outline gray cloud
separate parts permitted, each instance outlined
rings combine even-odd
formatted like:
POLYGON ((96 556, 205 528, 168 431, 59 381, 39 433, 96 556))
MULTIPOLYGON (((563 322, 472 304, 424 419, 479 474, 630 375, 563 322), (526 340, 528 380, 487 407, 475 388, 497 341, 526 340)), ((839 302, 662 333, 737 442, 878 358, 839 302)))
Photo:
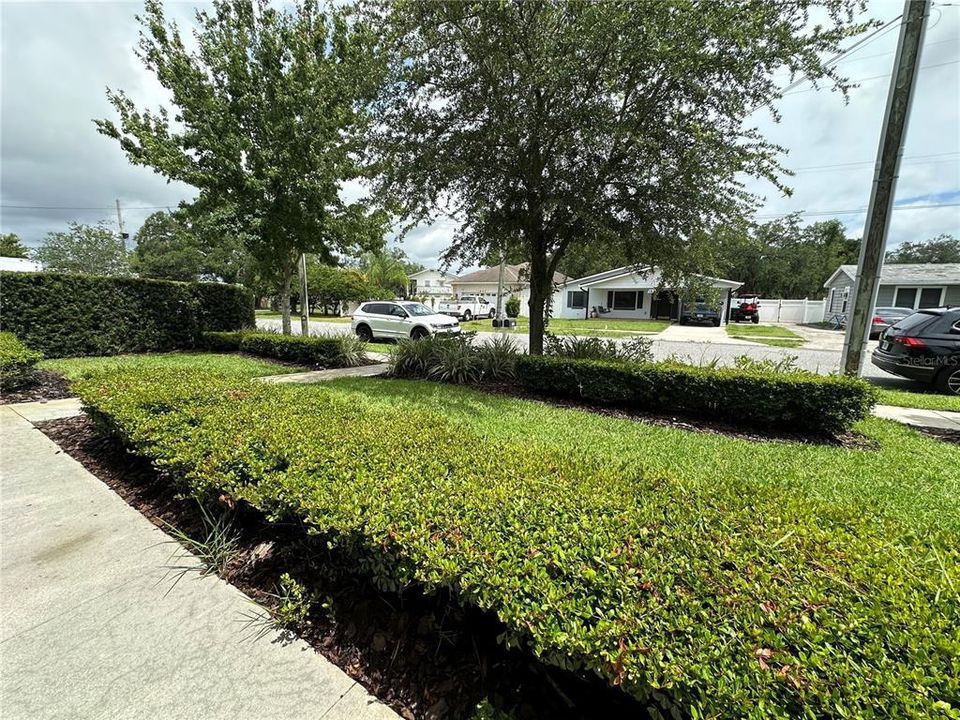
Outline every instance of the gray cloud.
MULTIPOLYGON (((130 166, 116 143, 95 133, 92 118, 113 116, 103 90, 108 86, 126 91, 139 103, 155 107, 167 97, 131 52, 139 30, 133 16, 142 9, 140 3, 5 3, 0 4, 2 88, 0 103, 0 193, 3 205, 97 208, 84 210, 1 209, 0 229, 19 233, 29 245, 37 245, 45 233, 62 228, 69 219, 83 222, 114 221, 113 200, 120 197, 128 230, 134 232, 152 207, 171 207, 195 194, 192 187, 169 183, 148 169, 130 166)), ((793 169, 858 162, 862 165, 801 171, 788 181, 795 193, 786 198, 768 184, 750 180, 748 187, 766 198, 760 215, 776 215, 794 211, 853 210, 867 205, 888 83, 886 78, 862 81, 846 105, 839 94, 799 87, 781 102, 783 121, 777 125, 762 110, 752 119, 767 137, 789 149, 786 165, 793 169)), ((897 195, 898 199, 937 196, 935 201, 914 200, 914 204, 960 200, 960 63, 960 7, 935 7, 921 64, 928 67, 921 71, 897 195)), ((891 244, 930 237, 943 231, 960 235, 960 207, 896 211, 891 226, 891 244)), ((897 36, 896 29, 870 42, 840 66, 852 79, 889 74, 897 36)), ((455 225, 449 219, 410 232, 401 245, 413 259, 432 267, 449 243, 455 225)), ((870 5, 870 15, 886 21, 902 11, 900 0, 877 0, 870 5)), ((192 4, 175 3, 168 10, 186 27, 192 15, 192 4)), ((862 232, 863 213, 839 215, 853 236, 862 232)), ((359 187, 345 188, 345 196, 361 195, 359 187)))

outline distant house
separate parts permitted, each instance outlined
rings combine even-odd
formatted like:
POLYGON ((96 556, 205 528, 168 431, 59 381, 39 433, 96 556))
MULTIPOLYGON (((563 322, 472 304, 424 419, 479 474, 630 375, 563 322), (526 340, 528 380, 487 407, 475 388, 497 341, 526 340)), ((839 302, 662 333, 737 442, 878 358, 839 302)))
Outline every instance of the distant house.
MULTIPOLYGON (((937 264, 889 264, 882 267, 876 307, 902 307, 916 309, 949 305, 960 305, 960 264, 954 263, 937 264)), ((857 265, 841 265, 830 277, 823 286, 828 290, 826 317, 846 313, 850 310, 851 296, 856 277, 857 265)))
POLYGON ((435 308, 439 301, 452 295, 454 291, 450 283, 457 279, 457 275, 434 269, 425 269, 408 276, 408 297, 422 297, 430 307, 435 308))
MULTIPOLYGON (((495 305, 498 291, 499 266, 483 267, 476 271, 459 277, 451 282, 454 294, 458 297, 466 295, 483 297, 495 305)), ((504 266, 504 303, 512 295, 517 295, 520 300, 520 314, 526 316, 528 312, 529 292, 528 263, 504 266)), ((554 279, 555 286, 567 281, 566 276, 555 272, 554 279)))
MULTIPOLYGON (((662 286, 661 273, 654 267, 639 268, 631 266, 625 266, 577 279, 569 279, 558 286, 552 301, 552 316, 558 318, 585 318, 595 311, 599 317, 627 319, 657 319, 678 320, 681 300, 678 292, 662 286)), ((709 284, 722 292, 722 318, 725 319, 730 292, 742 286, 740 282, 718 278, 707 277, 709 284)))
POLYGON ((38 272, 42 271, 42 264, 27 259, 7 257, 0 257, 0 271, 15 272, 38 272))

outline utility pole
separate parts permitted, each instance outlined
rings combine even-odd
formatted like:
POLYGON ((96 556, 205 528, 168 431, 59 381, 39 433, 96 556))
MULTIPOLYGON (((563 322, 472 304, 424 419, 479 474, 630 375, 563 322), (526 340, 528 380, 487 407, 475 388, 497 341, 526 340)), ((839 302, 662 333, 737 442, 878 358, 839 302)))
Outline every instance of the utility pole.
POLYGON ((866 354, 872 315, 877 297, 880 273, 883 265, 888 230, 904 140, 908 123, 930 4, 930 0, 906 0, 883 124, 854 288, 852 309, 848 316, 841 366, 844 373, 850 375, 860 375, 866 354))
POLYGON ((116 200, 116 208, 118 224, 119 236, 122 249, 126 254, 126 241, 128 238, 128 234, 124 232, 122 215, 119 197, 116 200))
POLYGON ((498 280, 496 316, 497 322, 497 327, 503 327, 503 321, 504 317, 502 309, 503 287, 504 279, 506 254, 504 250, 501 256, 501 261, 499 267, 498 280))
POLYGON ((308 290, 307 273, 306 254, 301 254, 299 260, 300 298, 301 333, 304 337, 309 335, 309 301, 308 290))

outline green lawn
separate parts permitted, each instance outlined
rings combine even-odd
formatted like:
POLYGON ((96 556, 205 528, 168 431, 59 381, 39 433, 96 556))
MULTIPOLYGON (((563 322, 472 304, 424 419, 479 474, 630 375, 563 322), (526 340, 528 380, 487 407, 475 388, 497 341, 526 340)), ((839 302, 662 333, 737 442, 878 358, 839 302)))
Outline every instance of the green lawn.
MULTIPOLYGON (((310 320, 317 321, 339 323, 351 323, 351 317, 324 315, 315 313, 310 316, 310 320)), ((271 319, 281 319, 283 315, 279 312, 270 310, 255 310, 256 318, 271 319)), ((295 313, 291 316, 293 322, 299 322, 299 315, 295 313)))
POLYGON ((879 404, 925 409, 960 412, 960 396, 951 396, 930 392, 883 388, 879 388, 879 404))
POLYGON ((194 353, 137 354, 125 355, 80 357, 44 360, 37 367, 61 373, 70 380, 76 380, 90 373, 121 367, 125 367, 134 370, 168 368, 201 369, 222 375, 252 377, 299 372, 300 368, 284 365, 267 360, 261 360, 234 354, 194 353))
POLYGON ((724 436, 648 425, 550 405, 489 394, 461 387, 421 381, 341 379, 324 384, 333 392, 349 396, 352 402, 371 406, 437 412, 488 437, 525 443, 547 443, 571 457, 601 456, 647 476, 670 478, 695 494, 732 481, 741 483, 744 493, 776 491, 854 506, 861 512, 916 524, 917 529, 960 529, 960 476, 954 470, 960 463, 960 447, 925 437, 903 425, 873 417, 860 423, 858 429, 881 445, 878 452, 797 443, 748 441, 724 436))
POLYGON ((805 343, 803 337, 788 329, 780 326, 745 324, 731 324, 726 325, 726 331, 729 336, 771 346, 796 348, 805 343))
MULTIPOLYGON (((634 336, 640 334, 660 333, 670 325, 669 321, 661 320, 572 319, 552 319, 549 324, 548 332, 558 335, 569 335, 607 337, 613 338, 634 336)), ((481 319, 460 324, 464 330, 479 331, 496 331, 490 319, 481 319)), ((529 329, 528 318, 517 318, 517 326, 509 332, 527 333, 529 329)))

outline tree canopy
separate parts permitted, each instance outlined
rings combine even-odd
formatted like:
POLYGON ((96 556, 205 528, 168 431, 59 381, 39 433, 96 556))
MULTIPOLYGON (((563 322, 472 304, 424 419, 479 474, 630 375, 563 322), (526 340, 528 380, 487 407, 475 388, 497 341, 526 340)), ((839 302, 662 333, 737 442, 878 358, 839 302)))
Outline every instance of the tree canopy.
POLYGON ((179 214, 166 211, 159 211, 148 216, 135 236, 136 247, 133 253, 133 268, 141 277, 160 278, 188 281, 197 280, 203 272, 204 259, 197 239, 179 214))
POLYGON ((844 225, 837 218, 802 227, 800 215, 794 214, 783 218, 755 226, 751 231, 739 230, 720 232, 716 239, 719 272, 725 277, 745 283, 742 289, 767 297, 792 298, 818 298, 824 295, 823 284, 839 265, 858 262, 859 241, 846 238, 844 225))
POLYGON ((4 233, 0 235, 0 256, 7 257, 24 259, 28 258, 29 253, 27 248, 23 245, 19 236, 14 233, 4 233))
POLYGON ((886 262, 892 264, 917 263, 960 263, 960 240, 948 234, 941 234, 933 238, 923 241, 902 243, 893 250, 887 253, 886 262))
POLYGON ((754 110, 770 106, 783 92, 773 72, 781 70, 846 87, 842 78, 823 60, 843 39, 868 27, 855 22, 858 0, 787 3, 505 2, 447 2, 411 0, 368 4, 365 12, 383 29, 381 41, 393 75, 377 105, 374 151, 379 171, 378 192, 402 208, 402 216, 413 225, 444 211, 461 223, 445 259, 469 262, 518 247, 530 265, 530 349, 541 353, 545 302, 551 291, 552 278, 567 252, 598 244, 620 248, 629 262, 660 265, 668 280, 709 269, 712 231, 752 210, 757 200, 743 188, 742 176, 763 177, 782 189, 777 146, 764 139, 749 119, 754 110), (830 21, 812 26, 807 21, 814 8, 830 21))
POLYGON ((215 0, 211 10, 198 10, 192 44, 185 41, 178 26, 165 17, 160 0, 147 0, 137 55, 172 97, 173 114, 165 106, 156 111, 138 109, 123 91, 108 91, 108 96, 120 120, 95 120, 99 132, 118 140, 130 161, 200 189, 200 204, 243 229, 243 244, 264 273, 277 275, 282 285, 283 331, 290 333, 289 296, 299 254, 311 252, 328 259, 338 252, 354 253, 382 242, 383 218, 360 202, 346 203, 341 196, 342 183, 360 177, 367 102, 379 84, 380 72, 370 49, 369 34, 363 23, 349 20, 345 7, 325 12, 315 0, 298 0, 291 9, 275 9, 265 0, 215 0))
POLYGON ((127 275, 130 271, 127 252, 117 232, 105 221, 93 226, 70 222, 67 231, 49 233, 33 256, 48 271, 90 274, 95 275, 127 275))

